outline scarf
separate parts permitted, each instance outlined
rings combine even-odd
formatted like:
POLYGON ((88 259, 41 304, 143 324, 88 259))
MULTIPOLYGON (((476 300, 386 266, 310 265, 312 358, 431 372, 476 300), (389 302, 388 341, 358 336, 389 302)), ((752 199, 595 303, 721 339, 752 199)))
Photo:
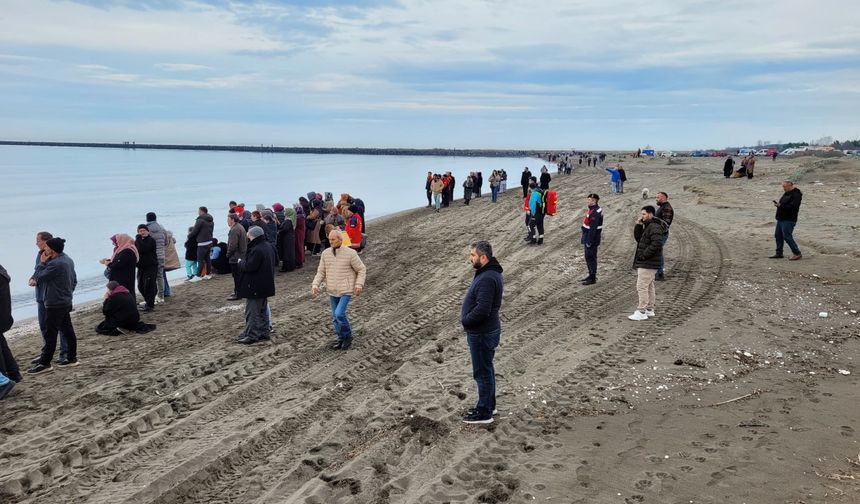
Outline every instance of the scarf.
POLYGON ((114 245, 114 249, 111 261, 115 259, 118 254, 124 250, 131 249, 135 256, 139 261, 139 254, 133 238, 127 234, 117 234, 111 237, 111 240, 114 245))

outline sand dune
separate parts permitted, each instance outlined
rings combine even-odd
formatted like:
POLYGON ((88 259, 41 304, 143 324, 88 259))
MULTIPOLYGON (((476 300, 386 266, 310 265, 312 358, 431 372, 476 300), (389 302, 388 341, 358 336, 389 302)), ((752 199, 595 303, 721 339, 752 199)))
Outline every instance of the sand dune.
MULTIPOLYGON (((243 326, 240 305, 227 303, 229 277, 187 286, 147 319, 160 325, 153 334, 114 338, 94 335, 97 312, 76 314, 81 366, 27 378, 3 404, 0 434, 0 502, 53 503, 312 503, 561 502, 567 503, 854 502, 860 501, 858 427, 858 265, 860 178, 857 161, 804 159, 759 162, 755 180, 723 180, 720 160, 698 159, 670 167, 665 160, 628 160, 626 195, 609 195, 606 173, 588 167, 556 181, 562 211, 548 220, 545 246, 525 246, 519 187, 505 193, 494 206, 487 197, 436 214, 422 208, 370 224, 367 291, 349 307, 356 335, 354 349, 344 353, 325 349, 332 336, 326 300, 311 300, 308 294, 317 259, 313 257, 299 273, 280 274, 273 309, 276 332, 272 344, 243 348, 233 342, 243 326), (488 428, 462 425, 459 418, 475 399, 467 348, 458 320, 460 301, 473 273, 467 261, 468 243, 489 238, 506 272, 502 343, 497 352, 499 419, 488 428), (678 215, 667 246, 668 280, 658 284, 657 318, 636 324, 625 319, 636 305, 632 228, 643 188, 667 191, 678 215), (772 200, 780 197, 780 179, 797 176, 805 198, 796 235, 806 257, 798 262, 772 261, 772 200), (587 192, 600 192, 606 213, 598 284, 584 288, 578 280, 585 275, 578 228, 587 192)), ((38 335, 17 337, 12 346, 22 363, 38 351, 38 335)))

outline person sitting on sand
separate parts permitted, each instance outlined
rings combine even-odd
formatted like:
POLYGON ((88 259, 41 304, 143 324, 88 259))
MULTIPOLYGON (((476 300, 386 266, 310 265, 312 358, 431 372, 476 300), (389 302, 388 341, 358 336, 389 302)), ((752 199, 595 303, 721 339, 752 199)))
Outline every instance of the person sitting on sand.
POLYGON ((143 323, 140 319, 140 315, 136 304, 134 295, 116 281, 110 281, 107 285, 107 290, 104 297, 102 311, 106 320, 99 323, 95 329, 98 334, 113 336, 124 334, 128 331, 140 333, 147 333, 155 329, 155 325, 143 323))

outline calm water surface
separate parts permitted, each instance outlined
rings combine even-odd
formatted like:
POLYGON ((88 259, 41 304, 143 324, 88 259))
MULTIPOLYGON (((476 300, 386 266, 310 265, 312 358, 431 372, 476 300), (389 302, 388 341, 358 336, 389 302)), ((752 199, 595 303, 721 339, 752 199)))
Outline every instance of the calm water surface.
MULTIPOLYGON (((66 252, 75 261, 79 284, 74 296, 76 305, 101 297, 105 282, 98 259, 111 256, 111 235, 123 232, 133 236, 148 211, 157 212, 159 222, 176 235, 181 259, 186 231, 193 224, 199 205, 207 206, 215 219, 215 237, 226 238, 227 203, 231 200, 245 203, 251 211, 258 202, 270 207, 273 203, 292 204, 308 191, 333 193, 336 200, 343 191, 365 200, 367 219, 425 205, 424 180, 427 171, 453 171, 459 186, 468 171, 482 171, 486 180, 493 169, 506 169, 512 186, 518 184, 523 165, 535 170, 545 163, 536 159, 277 154, 194 151, 166 151, 14 146, 0 146, 0 201, 5 201, 5 219, 0 220, 0 262, 12 276, 13 317, 18 320, 36 315, 32 288, 26 284, 36 262, 35 233, 44 230, 66 239, 66 252)), ((462 188, 457 189, 457 197, 462 197, 462 188)))

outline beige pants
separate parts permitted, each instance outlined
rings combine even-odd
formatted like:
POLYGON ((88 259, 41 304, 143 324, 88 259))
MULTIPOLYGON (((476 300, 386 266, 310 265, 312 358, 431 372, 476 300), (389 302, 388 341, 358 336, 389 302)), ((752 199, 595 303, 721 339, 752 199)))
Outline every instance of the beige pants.
POLYGON ((656 296, 655 285, 655 277, 657 270, 655 269, 637 268, 637 289, 639 302, 638 307, 638 311, 654 310, 656 296))

